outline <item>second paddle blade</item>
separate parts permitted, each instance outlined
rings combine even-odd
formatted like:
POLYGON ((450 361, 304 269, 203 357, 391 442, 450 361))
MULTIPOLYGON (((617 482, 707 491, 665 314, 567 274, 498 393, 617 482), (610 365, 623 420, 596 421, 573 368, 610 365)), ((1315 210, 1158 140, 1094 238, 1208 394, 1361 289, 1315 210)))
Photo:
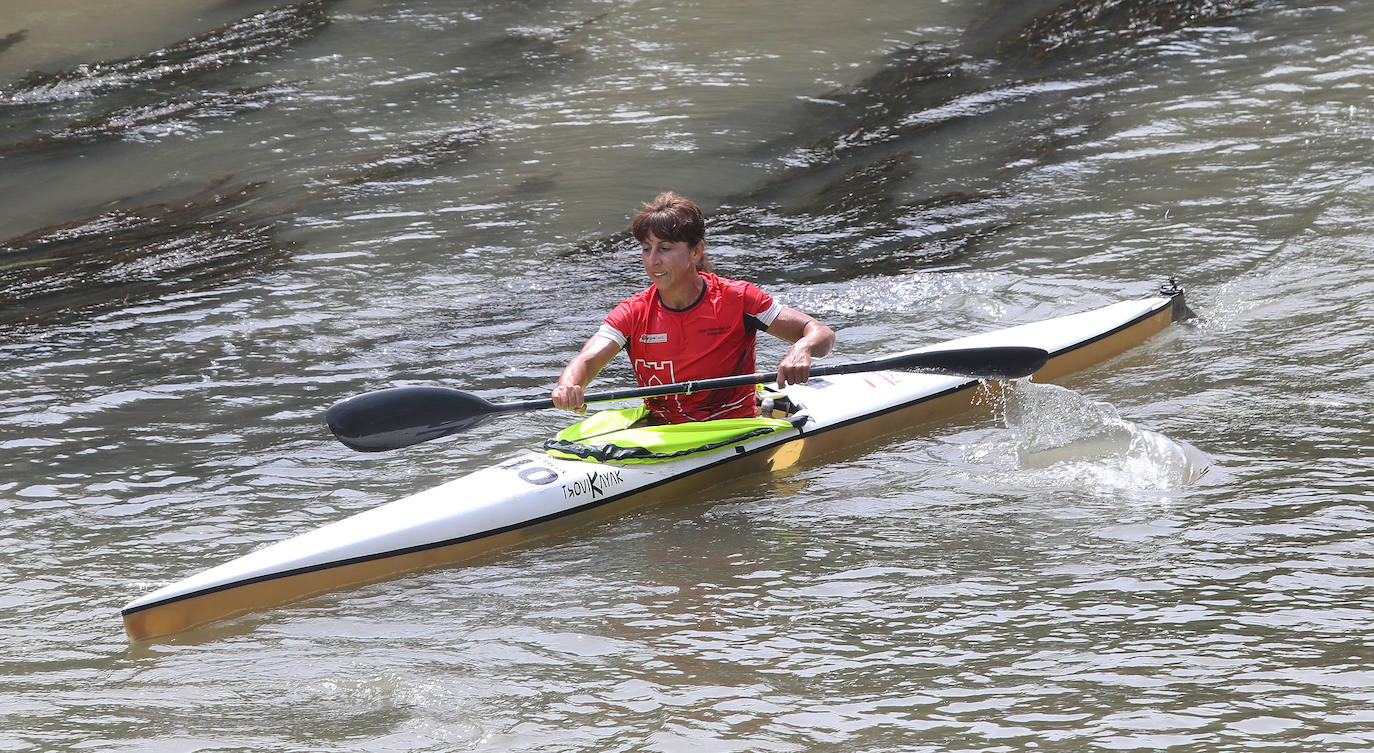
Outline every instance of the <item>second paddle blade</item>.
POLYGON ((326 422, 339 441, 354 450, 372 452, 401 448, 462 431, 478 424, 499 410, 495 405, 476 395, 445 387, 397 387, 362 394, 336 403, 326 411, 326 422))
POLYGON ((1043 349, 1021 346, 992 346, 961 349, 949 349, 915 353, 905 357, 909 362, 902 367, 924 372, 962 376, 975 376, 982 379, 1011 380, 1031 375, 1046 363, 1050 354, 1043 349))

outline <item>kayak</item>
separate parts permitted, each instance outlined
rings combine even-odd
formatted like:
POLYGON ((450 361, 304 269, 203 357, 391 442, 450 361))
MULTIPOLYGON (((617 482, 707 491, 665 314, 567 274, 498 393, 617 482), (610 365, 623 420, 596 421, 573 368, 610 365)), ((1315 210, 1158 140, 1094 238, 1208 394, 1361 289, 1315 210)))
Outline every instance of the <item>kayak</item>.
MULTIPOLYGON (((498 548, 514 546, 568 526, 570 521, 606 518, 655 501, 685 498, 725 479, 752 473, 776 472, 832 452, 873 442, 875 438, 959 413, 988 402, 977 378, 916 372, 878 371, 811 378, 806 384, 788 386, 776 395, 781 419, 763 430, 657 462, 621 462, 554 451, 527 451, 444 484, 365 511, 236 558, 136 598, 121 610, 127 634, 135 641, 166 636, 249 612, 274 607, 314 595, 423 569, 458 563, 498 548)), ((1107 360, 1138 345, 1187 314, 1182 292, 1170 282, 1150 297, 1124 301, 1088 311, 974 335, 906 352, 915 353, 940 349, 1029 346, 1046 350, 1050 358, 1031 378, 1039 383, 1053 380, 1107 360)))

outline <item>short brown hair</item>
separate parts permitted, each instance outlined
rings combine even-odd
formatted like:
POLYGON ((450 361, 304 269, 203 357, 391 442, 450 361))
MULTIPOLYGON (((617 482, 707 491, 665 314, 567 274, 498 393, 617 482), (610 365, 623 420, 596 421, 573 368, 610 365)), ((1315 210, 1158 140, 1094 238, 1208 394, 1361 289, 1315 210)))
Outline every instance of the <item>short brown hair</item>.
POLYGON ((705 239, 705 222, 704 215, 696 204, 672 191, 659 194, 652 202, 647 202, 631 222, 631 231, 636 240, 642 243, 651 235, 663 241, 686 242, 694 246, 705 239))

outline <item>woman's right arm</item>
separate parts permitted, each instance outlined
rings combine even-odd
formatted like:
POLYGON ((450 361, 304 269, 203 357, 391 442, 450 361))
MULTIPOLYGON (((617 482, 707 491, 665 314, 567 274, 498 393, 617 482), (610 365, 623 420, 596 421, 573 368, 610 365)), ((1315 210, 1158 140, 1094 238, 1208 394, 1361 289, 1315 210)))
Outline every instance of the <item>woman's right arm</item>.
POLYGON ((565 367, 551 395, 555 407, 580 413, 585 412, 584 390, 619 351, 621 347, 617 342, 600 335, 592 335, 581 350, 565 367))

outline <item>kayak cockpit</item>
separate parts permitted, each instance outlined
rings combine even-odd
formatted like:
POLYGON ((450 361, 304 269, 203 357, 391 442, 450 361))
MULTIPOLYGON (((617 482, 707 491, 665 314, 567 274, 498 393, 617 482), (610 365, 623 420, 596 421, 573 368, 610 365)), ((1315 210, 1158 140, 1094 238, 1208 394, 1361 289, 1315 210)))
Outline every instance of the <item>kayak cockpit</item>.
POLYGON ((760 417, 725 419, 653 426, 646 421, 648 410, 642 406, 616 410, 601 411, 565 429, 543 444, 545 452, 554 457, 604 463, 658 463, 701 455, 738 446, 750 441, 798 428, 808 420, 784 393, 778 393, 763 399, 760 417))

